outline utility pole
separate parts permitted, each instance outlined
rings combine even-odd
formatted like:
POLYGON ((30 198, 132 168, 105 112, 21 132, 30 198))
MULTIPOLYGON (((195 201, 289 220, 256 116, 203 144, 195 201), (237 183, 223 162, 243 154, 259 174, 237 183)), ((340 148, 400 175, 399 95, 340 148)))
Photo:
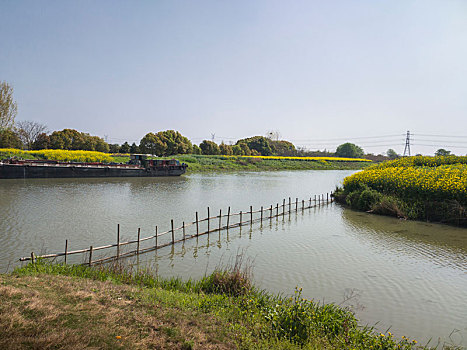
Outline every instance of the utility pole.
POLYGON ((410 131, 407 131, 405 146, 403 156, 405 157, 406 155, 410 156, 411 155, 410 146, 410 131))

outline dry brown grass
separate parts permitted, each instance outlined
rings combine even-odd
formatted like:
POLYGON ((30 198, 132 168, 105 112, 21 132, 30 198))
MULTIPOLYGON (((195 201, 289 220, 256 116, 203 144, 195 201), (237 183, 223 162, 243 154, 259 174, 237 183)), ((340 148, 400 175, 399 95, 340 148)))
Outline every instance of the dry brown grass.
POLYGON ((142 290, 137 287, 62 276, 45 275, 16 277, 12 275, 0 275, 0 349, 183 349, 231 349, 235 347, 230 335, 217 331, 222 328, 219 321, 213 317, 173 305, 161 302, 161 294, 170 292, 159 290, 142 290))

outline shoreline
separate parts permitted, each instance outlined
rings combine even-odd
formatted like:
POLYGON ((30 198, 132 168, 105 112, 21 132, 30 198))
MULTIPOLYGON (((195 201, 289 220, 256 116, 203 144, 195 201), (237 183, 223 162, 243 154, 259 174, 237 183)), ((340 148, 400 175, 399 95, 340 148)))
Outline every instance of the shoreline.
POLYGON ((235 348, 254 349, 369 349, 429 349, 408 338, 397 339, 390 333, 375 333, 372 329, 361 326, 351 311, 333 304, 325 304, 303 299, 299 288, 289 297, 276 296, 251 286, 250 267, 235 266, 216 271, 200 280, 161 279, 153 276, 147 271, 129 271, 121 266, 95 267, 91 268, 77 265, 50 264, 40 261, 17 269, 9 274, 0 274, 0 293, 3 299, 0 316, 0 345, 16 344, 17 348, 28 346, 57 346, 61 348, 76 346, 95 346, 101 348, 145 348, 149 347, 186 349, 203 348, 231 349, 235 348))

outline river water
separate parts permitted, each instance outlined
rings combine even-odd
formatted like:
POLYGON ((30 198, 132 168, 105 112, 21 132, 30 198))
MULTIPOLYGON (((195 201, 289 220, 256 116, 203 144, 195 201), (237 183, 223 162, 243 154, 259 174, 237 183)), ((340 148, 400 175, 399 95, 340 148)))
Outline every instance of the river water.
MULTIPOLYGON (((257 223, 205 236, 141 255, 136 263, 149 266, 162 276, 179 276, 183 278, 198 278, 218 267, 230 264, 239 253, 253 265, 255 285, 274 293, 291 294, 296 286, 302 287, 304 296, 320 301, 337 303, 351 308, 363 324, 374 325, 379 332, 389 330, 399 337, 403 335, 425 342, 432 338, 431 345, 436 345, 438 341, 467 346, 467 230, 458 228, 419 222, 411 222, 352 211, 332 204, 257 223)), ((196 210, 203 219, 209 206, 213 217, 221 208, 224 214, 229 206, 235 212, 281 204, 284 197, 307 199, 331 191, 352 171, 332 171, 328 170, 222 174, 196 174, 173 178, 102 179, 50 179, 4 180, 0 181, 0 268, 2 273, 18 265, 18 257, 36 253, 63 252, 66 238, 70 250, 115 243, 117 222, 121 225, 121 240, 136 238, 137 229, 141 227, 141 237, 152 235, 157 224, 159 232, 169 230, 171 218, 178 227, 183 222, 194 221, 196 210)), ((218 224, 212 219, 211 228, 218 224)))

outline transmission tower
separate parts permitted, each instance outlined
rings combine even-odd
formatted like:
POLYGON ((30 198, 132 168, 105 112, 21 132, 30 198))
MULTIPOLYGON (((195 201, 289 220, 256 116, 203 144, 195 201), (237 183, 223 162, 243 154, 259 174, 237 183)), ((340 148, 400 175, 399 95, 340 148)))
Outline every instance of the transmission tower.
POLYGON ((410 145, 410 131, 407 131, 405 146, 403 155, 404 157, 408 155, 409 156, 411 156, 410 145))

